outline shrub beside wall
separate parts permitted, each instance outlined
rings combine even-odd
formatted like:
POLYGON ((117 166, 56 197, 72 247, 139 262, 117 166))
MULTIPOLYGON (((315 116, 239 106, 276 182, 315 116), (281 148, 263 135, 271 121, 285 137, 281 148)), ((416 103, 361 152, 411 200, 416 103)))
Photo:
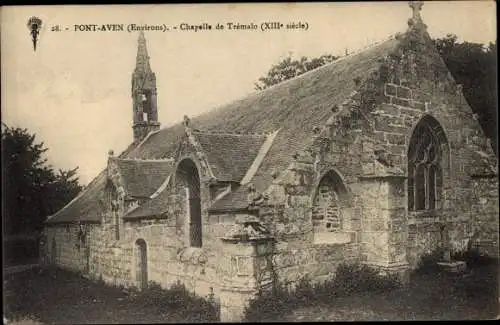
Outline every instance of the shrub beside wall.
POLYGON ((335 276, 323 282, 316 283, 306 276, 302 278, 296 283, 294 288, 290 288, 279 283, 274 287, 272 291, 260 292, 250 302, 245 312, 245 320, 250 322, 271 321, 277 321, 285 314, 299 307, 309 306, 323 303, 330 303, 334 302, 335 298, 363 292, 378 292, 390 290, 397 288, 400 284, 396 275, 382 275, 375 269, 368 266, 357 263, 350 264, 341 264, 337 269, 335 276))
POLYGON ((190 291, 179 281, 167 289, 163 289, 158 283, 150 282, 148 288, 137 294, 138 302, 149 306, 153 305, 160 310, 174 310, 181 315, 186 315, 186 322, 219 322, 219 307, 215 302, 212 297, 200 297, 190 291))
MULTIPOLYGON (((455 252, 451 255, 451 260, 461 261, 465 261, 467 264, 467 268, 472 269, 481 266, 493 264, 498 263, 498 259, 482 254, 479 250, 475 249, 466 250, 455 252)), ((413 272, 415 274, 426 274, 435 273, 440 271, 439 265, 437 263, 443 261, 443 250, 439 248, 431 252, 423 255, 418 262, 417 266, 413 272)))

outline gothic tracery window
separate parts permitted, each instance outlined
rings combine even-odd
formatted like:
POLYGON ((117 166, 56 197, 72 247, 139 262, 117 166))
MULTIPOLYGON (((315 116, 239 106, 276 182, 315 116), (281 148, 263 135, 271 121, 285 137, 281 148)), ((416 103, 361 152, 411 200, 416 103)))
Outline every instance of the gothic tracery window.
POLYGON ((414 130, 410 143, 408 158, 408 208, 413 211, 434 210, 439 207, 440 196, 442 185, 442 160, 441 143, 436 133, 437 126, 433 127, 428 121, 422 120, 414 130))

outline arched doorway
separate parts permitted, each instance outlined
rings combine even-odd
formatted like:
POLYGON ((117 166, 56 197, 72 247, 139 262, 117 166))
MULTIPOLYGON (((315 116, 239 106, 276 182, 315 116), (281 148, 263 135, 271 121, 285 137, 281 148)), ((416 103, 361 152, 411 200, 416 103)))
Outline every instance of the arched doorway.
POLYGON ((443 129, 437 120, 429 115, 425 115, 418 123, 414 129, 409 143, 408 152, 408 211, 423 211, 440 209, 442 205, 443 176, 448 164, 448 143, 443 129))
POLYGON ((201 211, 200 182, 199 173, 195 163, 190 159, 184 159, 178 166, 176 173, 176 186, 183 189, 186 199, 186 214, 189 224, 189 242, 191 247, 202 247, 202 222, 201 211))
POLYGON ((142 239, 138 239, 136 242, 136 280, 140 289, 142 290, 147 288, 148 282, 148 274, 147 251, 147 247, 146 242, 142 239))

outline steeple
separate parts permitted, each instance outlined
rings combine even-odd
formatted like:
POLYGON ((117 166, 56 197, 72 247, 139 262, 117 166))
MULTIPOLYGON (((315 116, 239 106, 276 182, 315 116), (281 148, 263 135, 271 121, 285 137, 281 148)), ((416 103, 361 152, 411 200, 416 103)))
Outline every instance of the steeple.
POLYGON ((157 98, 156 77, 151 68, 150 61, 147 50, 146 41, 143 31, 141 31, 138 40, 138 47, 136 59, 136 66, 132 76, 132 84, 133 112, 133 127, 134 141, 141 141, 148 133, 159 130, 160 124, 158 121, 157 106, 157 98))
POLYGON ((142 32, 141 30, 139 35, 138 42, 138 49, 136 59, 136 71, 143 71, 152 72, 151 70, 148 53, 147 50, 146 41, 143 30, 142 32))

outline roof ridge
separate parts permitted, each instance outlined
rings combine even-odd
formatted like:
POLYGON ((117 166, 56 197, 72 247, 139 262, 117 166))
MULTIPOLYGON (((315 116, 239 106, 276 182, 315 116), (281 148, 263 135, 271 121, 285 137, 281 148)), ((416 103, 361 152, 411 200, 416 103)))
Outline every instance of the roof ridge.
MULTIPOLYGON (((161 129, 155 131, 151 131, 132 149, 128 152, 127 152, 125 156, 127 156, 135 150, 139 149, 143 144, 147 142, 151 136, 155 134, 160 132, 163 129, 159 128, 161 129)), ((134 144, 134 143, 135 142, 131 143, 134 144)), ((124 154, 123 152, 122 154, 124 154)))
POLYGON ((161 158, 155 159, 147 158, 149 159, 137 158, 117 158, 117 160, 124 161, 131 161, 150 162, 172 162, 176 159, 172 158, 161 158))
POLYGON ((273 133, 275 131, 266 133, 265 132, 261 133, 249 133, 229 132, 220 132, 208 131, 196 130, 192 130, 192 133, 199 134, 221 135, 240 136, 247 136, 262 137, 266 137, 273 133))
POLYGON ((351 58, 355 56, 365 52, 387 41, 397 39, 398 35, 404 34, 400 32, 390 34, 388 37, 374 42, 366 46, 352 52, 345 56, 342 56, 337 59, 333 61, 311 70, 278 83, 271 86, 255 93, 253 95, 261 94, 269 90, 290 82, 298 79, 302 77, 311 73, 316 72, 327 67, 330 67, 349 58, 351 58))
POLYGON ((165 180, 156 191, 152 194, 151 194, 149 198, 152 199, 156 198, 159 194, 160 194, 167 188, 168 184, 170 181, 172 173, 170 175, 169 174, 165 180))
POLYGON ((233 192, 230 185, 228 185, 224 191, 223 191, 216 196, 211 204, 212 207, 215 203, 228 195, 233 192))
POLYGON ((256 156, 240 182, 241 185, 245 185, 249 183, 261 165, 264 159, 272 145, 276 136, 281 129, 278 129, 269 135, 259 149, 256 156))
MULTIPOLYGON (((374 42, 366 46, 354 51, 346 56, 342 56, 335 60, 331 62, 296 76, 273 85, 264 89, 260 91, 248 93, 248 94, 229 101, 221 105, 215 106, 208 110, 193 117, 193 119, 198 118, 202 118, 208 114, 212 114, 218 111, 223 110, 228 107, 234 104, 265 93, 270 90, 276 88, 293 81, 301 78, 307 75, 332 66, 347 59, 355 56, 365 52, 390 40, 396 40, 402 35, 407 32, 396 32, 391 34, 385 38, 374 42)), ((178 125, 183 123, 174 123, 169 126, 165 126, 161 130, 178 125)), ((193 130, 192 132, 199 132, 201 133, 210 131, 197 131, 193 130)), ((228 135, 232 135, 229 132, 228 135)))

